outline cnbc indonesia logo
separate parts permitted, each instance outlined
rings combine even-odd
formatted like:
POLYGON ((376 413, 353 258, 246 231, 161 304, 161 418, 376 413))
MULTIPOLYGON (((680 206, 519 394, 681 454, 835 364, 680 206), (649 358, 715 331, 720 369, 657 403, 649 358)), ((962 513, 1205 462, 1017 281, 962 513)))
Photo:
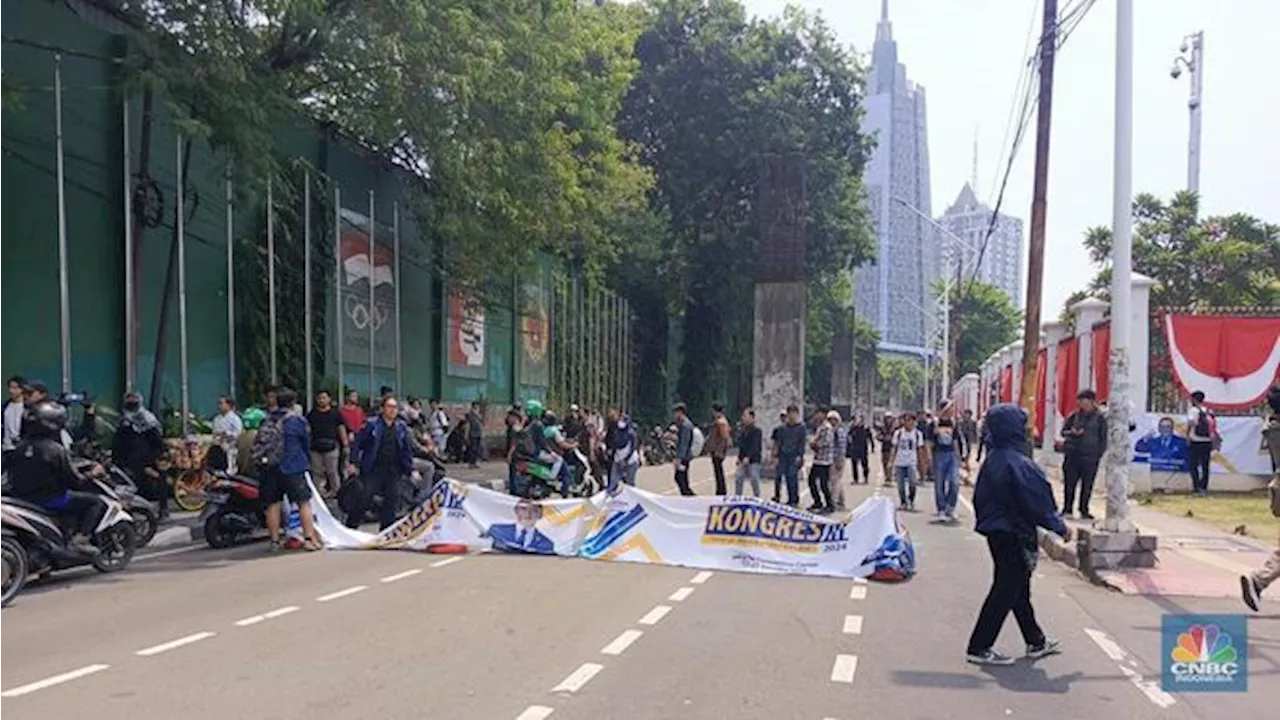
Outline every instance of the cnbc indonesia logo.
MULTIPOLYGON (((1191 691, 1237 690, 1245 680, 1243 631, 1238 639, 1218 623, 1203 623, 1186 626, 1182 632, 1177 632, 1173 647, 1167 651, 1165 679, 1166 690, 1191 691)), ((1166 645, 1172 634, 1166 626, 1166 645)))

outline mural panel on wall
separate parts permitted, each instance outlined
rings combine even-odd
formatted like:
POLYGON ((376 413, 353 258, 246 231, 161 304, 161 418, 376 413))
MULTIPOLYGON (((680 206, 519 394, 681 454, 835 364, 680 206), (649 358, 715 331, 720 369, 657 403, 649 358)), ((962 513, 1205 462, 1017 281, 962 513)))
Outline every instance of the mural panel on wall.
POLYGON ((447 320, 445 324, 445 343, 447 350, 447 372, 450 376, 482 379, 487 379, 485 310, 478 300, 464 292, 454 291, 449 294, 447 300, 447 320))
POLYGON ((525 283, 522 287, 522 304, 520 322, 520 378, 523 385, 546 387, 550 384, 550 325, 547 290, 540 283, 525 283))

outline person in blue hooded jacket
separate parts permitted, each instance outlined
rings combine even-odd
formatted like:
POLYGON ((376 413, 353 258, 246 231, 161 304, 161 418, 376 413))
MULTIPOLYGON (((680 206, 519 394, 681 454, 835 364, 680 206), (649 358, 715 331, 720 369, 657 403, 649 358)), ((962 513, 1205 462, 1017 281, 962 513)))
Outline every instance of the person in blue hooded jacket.
POLYGON ((1013 612, 1027 647, 1026 656, 1033 660, 1060 652, 1059 642, 1046 637, 1036 620, 1030 599, 1030 583, 1038 553, 1037 528, 1044 528, 1070 540, 1071 531, 1058 514, 1052 491, 1042 470, 1024 452, 1027 437, 1025 412, 1013 404, 999 404, 988 412, 984 424, 989 440, 987 457, 980 470, 974 492, 975 531, 986 537, 994 568, 993 580, 968 643, 967 661, 982 665, 1010 665, 1013 659, 994 650, 993 646, 1009 613, 1013 612))
POLYGON ((399 404, 394 394, 386 394, 381 401, 381 412, 367 420, 351 446, 352 475, 357 467, 365 486, 361 506, 347 516, 347 527, 357 527, 363 516, 374 493, 381 494, 383 500, 379 508, 380 529, 385 529, 396 522, 398 489, 401 478, 413 472, 413 453, 408 426, 399 415, 399 404))

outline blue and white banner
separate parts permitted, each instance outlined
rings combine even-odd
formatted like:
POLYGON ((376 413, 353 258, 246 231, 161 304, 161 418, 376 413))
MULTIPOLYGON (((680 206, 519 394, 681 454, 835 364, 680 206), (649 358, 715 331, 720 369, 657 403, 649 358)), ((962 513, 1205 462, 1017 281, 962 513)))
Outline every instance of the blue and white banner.
POLYGON ((579 557, 605 561, 645 563, 761 573, 852 577, 879 576, 893 579, 912 574, 915 556, 910 543, 899 531, 890 499, 876 496, 864 502, 845 517, 830 518, 752 497, 723 496, 667 497, 624 485, 615 495, 601 493, 589 499, 531 501, 447 479, 437 484, 428 500, 378 535, 350 529, 339 524, 322 504, 316 503, 316 524, 327 547, 338 549, 390 548, 424 550, 432 546, 451 545, 476 550, 579 557))

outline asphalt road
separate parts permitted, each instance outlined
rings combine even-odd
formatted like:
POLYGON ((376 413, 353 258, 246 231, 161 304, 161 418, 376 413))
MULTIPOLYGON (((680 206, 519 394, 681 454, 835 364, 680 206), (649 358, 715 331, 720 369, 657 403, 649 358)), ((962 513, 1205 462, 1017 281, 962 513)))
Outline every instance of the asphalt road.
MULTIPOLYGON (((59 718, 268 718, 543 719, 795 718, 799 719, 1068 718, 1272 718, 1280 697, 1280 605, 1272 602, 1251 626, 1252 688, 1244 695, 1167 696, 1158 691, 1159 605, 1092 587, 1065 569, 1043 560, 1034 588, 1037 611, 1046 630, 1063 641, 1065 654, 1003 668, 981 669, 965 664, 962 651, 991 572, 984 543, 972 533, 967 522, 955 527, 930 525, 925 513, 904 516, 920 555, 921 574, 909 584, 889 585, 816 578, 762 576, 571 559, 485 555, 454 557, 385 551, 266 554, 263 543, 222 551, 179 548, 142 560, 118 576, 74 575, 33 586, 0 615, 0 709, 7 720, 59 718)), ((643 469, 640 486, 673 493, 668 468, 643 469)), ((1021 641, 1010 619, 999 648, 1021 656, 1021 641)), ((695 490, 710 490, 710 469, 704 459, 694 466, 695 490)), ((1220 606, 1166 608, 1238 611, 1221 600, 1220 606)), ((855 503, 874 488, 851 488, 855 503)), ((931 486, 920 504, 931 508, 931 486)))

